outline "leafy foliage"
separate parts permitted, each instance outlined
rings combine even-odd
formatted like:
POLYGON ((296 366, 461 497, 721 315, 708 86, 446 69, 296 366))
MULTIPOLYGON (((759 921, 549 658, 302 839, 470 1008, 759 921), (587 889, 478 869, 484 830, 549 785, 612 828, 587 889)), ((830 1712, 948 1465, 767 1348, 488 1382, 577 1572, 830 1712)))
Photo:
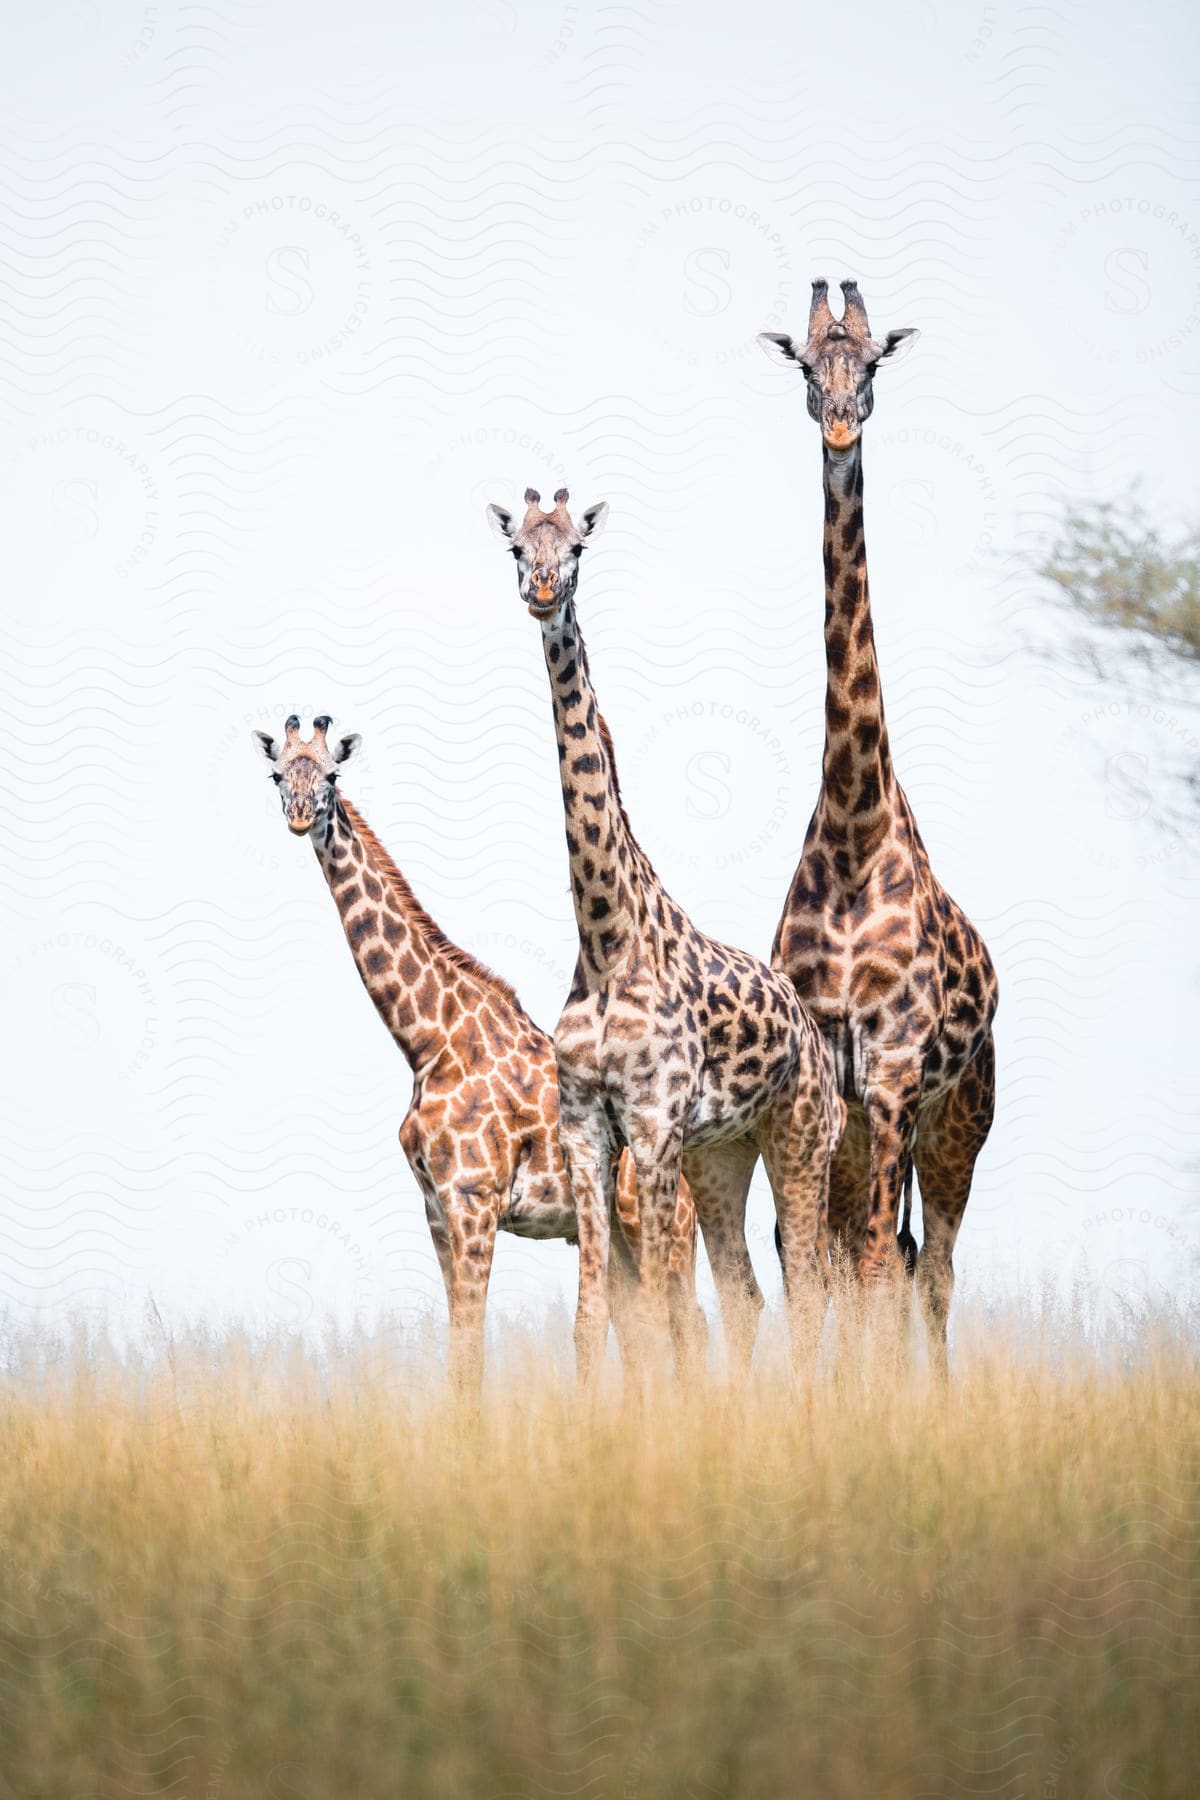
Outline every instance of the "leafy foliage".
POLYGON ((1090 624, 1128 636, 1127 649, 1140 660, 1153 664, 1200 662, 1200 525, 1194 525, 1171 542, 1151 520, 1135 490, 1123 500, 1094 503, 1068 513, 1058 539, 1039 572, 1058 587, 1071 607, 1090 624))

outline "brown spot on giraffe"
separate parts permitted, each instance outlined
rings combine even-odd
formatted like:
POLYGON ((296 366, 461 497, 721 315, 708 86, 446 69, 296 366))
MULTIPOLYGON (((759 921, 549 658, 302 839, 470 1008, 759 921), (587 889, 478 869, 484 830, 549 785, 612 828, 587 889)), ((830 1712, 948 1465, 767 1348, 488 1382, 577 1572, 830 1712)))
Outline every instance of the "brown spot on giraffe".
POLYGON ((633 834, 622 804, 611 737, 598 709, 574 605, 580 558, 608 512, 602 503, 571 519, 564 488, 547 514, 531 488, 520 526, 502 507, 488 508, 491 523, 517 561, 519 594, 540 624, 553 705, 579 950, 572 988, 555 1033, 561 1109, 559 1135, 578 1213, 581 1267, 575 1338, 579 1373, 588 1379, 604 1329, 611 1204, 618 1158, 628 1148, 636 1166, 642 1244, 637 1319, 650 1336, 660 1335, 670 1293, 670 1231, 681 1168, 690 1188, 710 1256, 735 1369, 749 1365, 762 1300, 745 1241, 745 1197, 760 1154, 774 1193, 787 1273, 793 1342, 803 1356, 823 1313, 828 1262, 825 1229, 829 1165, 844 1119, 830 1053, 787 976, 699 931, 666 892, 633 834))
MULTIPOLYGON (((402 873, 352 804, 336 790, 338 775, 360 741, 356 734, 328 743, 329 718, 314 719, 313 739, 305 743, 293 714, 282 744, 265 732, 252 735, 272 770, 290 830, 308 835, 341 912, 345 933, 367 993, 413 1071, 413 1095, 399 1139, 421 1193, 451 1312, 452 1369, 457 1380, 473 1386, 481 1375, 484 1313, 497 1229, 527 1238, 578 1241, 577 1218, 558 1140, 558 1085, 553 1042, 527 1015, 510 986, 444 935, 416 898, 402 873), (380 896, 344 910, 338 871, 352 860, 380 896)), ((695 1299, 696 1214, 685 1183, 676 1190, 668 1231, 672 1299, 671 1334, 679 1361, 690 1361, 704 1345, 704 1319, 695 1299)), ((641 1251, 635 1172, 627 1155, 618 1170, 610 1223, 619 1251, 610 1271, 610 1302, 624 1355, 630 1347, 630 1296, 636 1287, 641 1251)))
POLYGON ((792 976, 834 1052, 841 1091, 849 1103, 848 1125, 830 1177, 829 1224, 869 1282, 893 1270, 899 1248, 910 1267, 915 1249, 909 1223, 913 1164, 921 1191, 924 1240, 915 1270, 935 1360, 944 1367, 947 1314, 953 1282, 952 1252, 979 1154, 995 1112, 992 1025, 999 993, 993 964, 979 933, 937 881, 891 760, 873 635, 865 549, 860 431, 873 410, 876 367, 908 351, 918 333, 891 330, 883 341, 872 339, 858 285, 843 281, 844 317, 833 318, 824 280, 813 285, 807 341, 800 345, 777 333, 759 336, 768 353, 805 377, 808 411, 822 428, 827 682, 822 786, 777 932, 771 961, 792 976), (902 1190, 906 1212, 896 1233, 902 1190))

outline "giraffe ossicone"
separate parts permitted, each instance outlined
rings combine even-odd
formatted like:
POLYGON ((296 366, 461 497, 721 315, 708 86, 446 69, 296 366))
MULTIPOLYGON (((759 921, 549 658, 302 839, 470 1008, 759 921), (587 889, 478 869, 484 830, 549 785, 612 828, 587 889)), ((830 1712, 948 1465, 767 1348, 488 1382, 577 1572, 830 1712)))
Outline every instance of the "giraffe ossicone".
MULTIPOLYGON (((528 1238, 577 1240, 577 1221, 557 1139, 558 1089, 552 1039, 527 1015, 511 986, 441 932, 367 822, 336 786, 343 768, 360 746, 358 733, 330 737, 332 719, 319 714, 306 742, 296 714, 286 720, 282 742, 271 733, 254 731, 255 748, 268 761, 289 830, 309 837, 336 905, 361 981, 413 1073, 412 1099, 400 1131, 400 1142, 421 1193, 451 1312, 451 1369, 457 1380, 473 1387, 481 1374, 485 1303, 497 1229, 528 1238)), ((680 1187, 671 1223, 669 1252, 673 1277, 672 1336, 680 1362, 693 1360, 702 1350, 706 1327, 694 1291, 696 1221, 689 1193, 680 1187)), ((627 1157, 620 1171, 610 1224, 615 1245, 610 1298, 624 1354, 630 1345, 631 1304, 640 1253, 638 1212, 632 1165, 627 1157)))

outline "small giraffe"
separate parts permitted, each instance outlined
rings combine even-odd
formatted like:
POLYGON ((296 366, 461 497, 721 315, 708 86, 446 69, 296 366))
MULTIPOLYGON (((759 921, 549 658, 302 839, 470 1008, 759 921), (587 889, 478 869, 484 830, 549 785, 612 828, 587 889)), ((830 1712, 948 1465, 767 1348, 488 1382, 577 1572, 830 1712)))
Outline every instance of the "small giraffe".
MULTIPOLYGON (((329 716, 315 717, 311 742, 302 740, 298 716, 287 718, 283 745, 266 732, 253 732, 256 746, 269 763, 290 831, 310 836, 365 988, 413 1071, 413 1093, 399 1139, 425 1201, 427 1220, 445 1284, 451 1319, 452 1371, 457 1382, 475 1386, 481 1373, 484 1311, 497 1228, 525 1238, 577 1240, 576 1217, 558 1143, 558 1088, 552 1040, 526 1014, 510 986, 444 936, 363 818, 335 786, 342 767, 361 742, 356 733, 328 742, 329 716)), ((694 1293, 696 1220, 687 1187, 680 1185, 667 1227, 674 1302, 670 1327, 678 1361, 688 1361, 702 1349, 706 1327, 694 1293)), ((633 1165, 625 1158, 613 1198, 615 1256, 610 1273, 613 1317, 625 1352, 641 1251, 633 1165)))
POLYGON ((881 695, 867 580, 860 434, 872 408, 876 366, 907 352, 919 334, 910 329, 891 331, 881 343, 872 339, 857 283, 843 281, 844 317, 833 318, 824 279, 814 283, 806 343, 768 332, 758 338, 772 358, 804 373, 809 411, 823 437, 826 696, 822 785, 775 939, 772 962, 791 976, 832 1047, 849 1120, 830 1178, 830 1228, 869 1283, 893 1270, 899 1251, 916 1276, 935 1363, 944 1370, 947 1316, 953 1285, 952 1252, 970 1192, 974 1164, 993 1123, 995 1082, 992 1025, 998 999, 996 972, 980 935, 935 878, 908 801, 893 771, 881 695), (925 1239, 918 1259, 910 1227, 913 1162, 921 1191, 925 1239), (898 1237, 897 1222, 902 1188, 906 1207, 898 1237))
POLYGON ((621 801, 611 738, 596 705, 574 603, 581 554, 606 520, 607 505, 592 506, 573 523, 562 488, 548 514, 531 488, 519 527, 502 507, 490 506, 489 519, 518 564, 519 595, 541 628, 554 712, 579 950, 573 984, 555 1033, 560 1095, 559 1135, 578 1214, 580 1281, 576 1328, 577 1368, 586 1383, 602 1340, 610 1216, 618 1156, 628 1146, 635 1163, 642 1235, 638 1322, 653 1337, 661 1334, 664 1301, 670 1292, 669 1231, 681 1166, 691 1190, 716 1280, 734 1370, 748 1367, 762 1303, 745 1240, 746 1195, 760 1153, 775 1195, 794 1346, 802 1353, 824 1308, 824 1290, 814 1276, 827 1273, 826 1208, 829 1164, 845 1117, 829 1052, 789 980, 753 957, 702 935, 665 891, 633 834, 621 801))

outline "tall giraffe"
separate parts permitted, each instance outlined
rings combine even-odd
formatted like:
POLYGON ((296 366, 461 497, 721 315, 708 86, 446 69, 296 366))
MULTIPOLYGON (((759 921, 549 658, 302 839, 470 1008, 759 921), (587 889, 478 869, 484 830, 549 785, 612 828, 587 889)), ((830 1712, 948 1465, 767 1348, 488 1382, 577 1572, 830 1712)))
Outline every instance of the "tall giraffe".
POLYGON ((831 1175, 830 1226, 868 1283, 891 1271, 900 1252, 911 1269, 916 1248, 910 1229, 912 1164, 920 1183, 924 1231, 916 1276, 935 1362, 944 1368, 954 1249, 978 1155, 993 1123, 995 1075, 992 1023, 999 997, 994 967, 979 933, 937 881, 891 759, 874 641, 865 554, 861 430, 872 408, 876 366, 907 352, 919 334, 908 328, 874 341, 856 282, 843 281, 844 311, 840 322, 831 313, 824 279, 814 282, 806 343, 766 332, 758 340, 772 357, 804 375, 809 413, 819 423, 823 438, 826 703, 821 789, 776 935, 771 962, 791 976, 833 1050, 849 1120, 831 1175), (906 1207, 898 1237, 897 1222, 902 1188, 906 1207))
MULTIPOLYGON (((290 831, 309 836, 340 915, 346 938, 366 990, 413 1072, 412 1100, 400 1130, 400 1142, 425 1201, 426 1216, 445 1285, 451 1318, 452 1371, 456 1379, 474 1386, 481 1374, 484 1311, 497 1228, 525 1238, 577 1240, 576 1216, 558 1143, 558 1087, 552 1040, 526 1014, 511 987, 442 933, 361 815, 335 786, 342 767, 362 740, 354 733, 328 743, 329 716, 315 717, 311 742, 302 740, 298 716, 287 718, 282 746, 270 733, 254 731, 256 747, 269 763, 290 831)), ((667 1224, 668 1257, 673 1279, 672 1339, 681 1362, 700 1352, 706 1327, 694 1293, 696 1222, 690 1196, 681 1185, 667 1224)), ((616 1254, 609 1269, 613 1319, 627 1353, 641 1250, 633 1167, 626 1157, 611 1200, 616 1254)))
POLYGON ((519 594, 540 627, 553 704, 579 950, 572 987, 555 1033, 560 1095, 559 1135, 578 1214, 580 1278, 576 1341, 579 1372, 586 1382, 602 1335, 610 1216, 618 1156, 626 1145, 635 1163, 642 1237, 638 1323, 653 1336, 661 1332, 664 1299, 670 1291, 669 1229, 681 1167, 692 1192, 718 1290, 732 1361, 740 1372, 749 1362, 762 1304, 743 1230, 747 1191, 760 1153, 772 1185, 780 1230, 794 1345, 801 1348, 812 1335, 820 1274, 828 1268, 825 1222, 829 1163, 844 1119, 831 1056, 788 980, 755 958, 704 936, 666 893, 633 834, 621 800, 611 738, 598 710, 574 606, 580 556, 605 521, 607 505, 593 506, 574 524, 562 488, 548 514, 531 488, 519 527, 503 507, 488 507, 489 520, 517 561, 519 594))

